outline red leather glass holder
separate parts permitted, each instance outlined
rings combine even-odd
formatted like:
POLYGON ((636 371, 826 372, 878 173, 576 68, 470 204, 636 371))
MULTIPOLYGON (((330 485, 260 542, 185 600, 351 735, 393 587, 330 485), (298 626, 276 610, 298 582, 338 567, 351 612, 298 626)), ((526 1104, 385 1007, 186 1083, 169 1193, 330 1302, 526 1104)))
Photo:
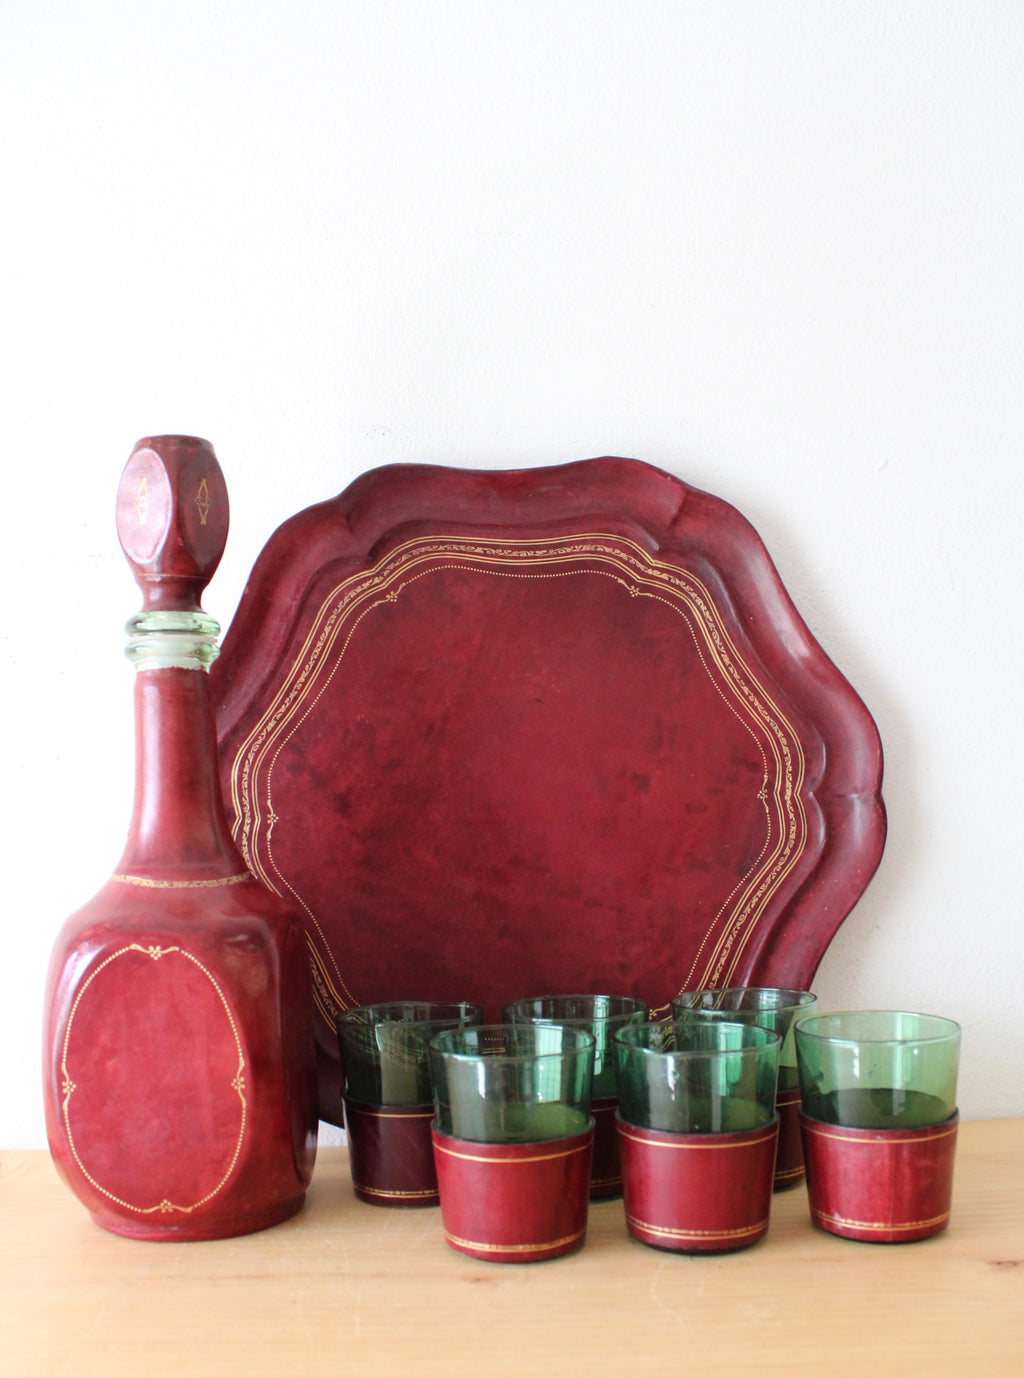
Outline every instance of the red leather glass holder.
POLYGON ((828 1232, 850 1239, 883 1243, 909 1242, 935 1235, 947 1227, 950 1215, 958 1113, 936 1126, 914 1129, 873 1130, 832 1126, 800 1114, 811 1217, 815 1224, 828 1232))
POLYGON ((801 1092, 798 1086, 779 1091, 775 1105, 779 1116, 779 1136, 774 1178, 774 1190, 783 1190, 796 1185, 805 1179, 805 1171, 800 1123, 801 1092))
POLYGON ((455 1249, 476 1258, 498 1262, 537 1262, 573 1252, 583 1246, 587 1223, 594 1126, 575 1136, 542 1142, 511 1144, 487 1144, 458 1139, 439 1130, 435 1124, 432 1129, 443 1224, 447 1242, 455 1249))
POLYGON ((768 1126, 740 1133, 682 1134, 642 1128, 618 1120, 626 1221, 629 1232, 643 1242, 662 1249, 698 1253, 730 1251, 750 1246, 764 1236, 768 1229, 778 1131, 778 1115, 768 1126))
POLYGON ((434 1106, 394 1106, 365 1104, 346 1096, 344 1100, 345 1121, 348 1134, 349 1156, 354 1192, 359 1199, 371 1204, 405 1208, 438 1205, 439 1198, 430 1130, 434 1106))
POLYGON ((618 1097, 596 1098, 591 1104, 591 1111, 595 1122, 590 1194, 591 1199, 605 1199, 621 1195, 622 1179, 616 1120, 618 1105, 618 1097))

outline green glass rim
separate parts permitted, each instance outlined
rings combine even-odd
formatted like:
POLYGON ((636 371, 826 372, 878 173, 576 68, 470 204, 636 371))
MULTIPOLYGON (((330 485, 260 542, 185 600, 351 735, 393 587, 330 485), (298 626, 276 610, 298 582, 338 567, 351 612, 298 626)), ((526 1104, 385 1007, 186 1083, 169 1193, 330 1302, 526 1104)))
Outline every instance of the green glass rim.
POLYGON ((649 1007, 646 1001, 639 997, 619 995, 580 993, 576 994, 550 995, 522 998, 507 1003, 504 1008, 506 1015, 513 1011, 516 1017, 506 1022, 528 1021, 561 1024, 589 1022, 600 1023, 631 1017, 642 1011, 646 1012, 649 1007), (579 1005, 579 1012, 560 1014, 556 1012, 559 1006, 574 1006, 579 1005))
POLYGON ((733 1058, 758 1054, 773 1046, 781 1047, 782 1037, 779 1033, 760 1025, 723 1020, 702 1022, 698 1018, 692 1021, 692 1029, 701 1031, 702 1036, 720 1036, 731 1030, 730 1036, 737 1042, 734 1047, 712 1046, 674 1047, 680 1024, 686 1024, 684 1015, 681 1019, 666 1021, 651 1021, 641 1024, 626 1025, 614 1033, 614 1039, 625 1048, 653 1058, 669 1058, 677 1060, 700 1059, 717 1056, 733 1058), (673 1046, 649 1046, 656 1037, 671 1038, 673 1046))
POLYGON ((577 1026, 550 1024, 539 1025, 527 1021, 521 1023, 483 1024, 442 1031, 430 1039, 429 1048, 444 1059, 460 1063, 476 1063, 484 1060, 522 1066, 548 1061, 555 1057, 576 1056, 593 1050, 596 1046, 594 1035, 577 1026), (563 1047, 536 1046, 554 1028, 560 1028, 564 1036, 563 1047), (535 1046, 529 1051, 509 1050, 510 1043, 529 1042, 532 1037, 535 1046))
POLYGON ((452 1022, 483 1015, 481 1007, 470 1002, 460 1001, 451 1002, 420 1000, 398 1000, 352 1007, 337 1014, 335 1020, 336 1028, 370 1027, 377 1023, 384 1022, 416 1024, 421 1023, 452 1022))
POLYGON ((798 1039, 851 1047, 864 1045, 883 1046, 920 1045, 959 1041, 962 1031, 960 1024, 948 1017, 897 1010, 850 1010, 807 1016, 796 1022, 795 1028, 798 1039), (900 1021, 907 1021, 907 1029, 900 1031, 900 1021))
POLYGON ((792 1009, 797 1010, 807 1005, 816 1004, 817 998, 813 992, 801 989, 754 986, 738 987, 706 988, 693 991, 683 991, 673 998, 672 1007, 682 1012, 692 1010, 698 1013, 705 1010, 747 1012, 765 1010, 774 1012, 792 1009), (691 1005, 684 1003, 688 998, 713 997, 716 1003, 691 1005), (750 997, 750 1002, 744 1003, 745 997, 750 997), (726 1003, 737 1000, 741 1003, 726 1003))

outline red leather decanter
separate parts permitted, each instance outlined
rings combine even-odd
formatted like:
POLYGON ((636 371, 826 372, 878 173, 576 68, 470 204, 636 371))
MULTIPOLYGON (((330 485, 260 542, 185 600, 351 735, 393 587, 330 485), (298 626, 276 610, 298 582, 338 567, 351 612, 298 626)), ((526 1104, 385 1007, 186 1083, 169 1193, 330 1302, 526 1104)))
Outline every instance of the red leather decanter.
POLYGON ((129 657, 135 665, 136 785, 131 829, 119 868, 95 898, 66 922, 55 945, 45 994, 44 1093, 50 1150, 62 1177, 100 1225, 118 1234, 152 1240, 200 1240, 248 1233, 282 1221, 300 1209, 313 1168, 318 1118, 308 946, 300 918, 248 872, 230 836, 220 792, 208 670, 217 653, 218 624, 201 610, 200 597, 221 559, 229 526, 225 481, 211 446, 196 438, 171 436, 143 440, 136 446, 122 476, 117 503, 118 538, 143 594, 143 609, 129 622, 129 657))

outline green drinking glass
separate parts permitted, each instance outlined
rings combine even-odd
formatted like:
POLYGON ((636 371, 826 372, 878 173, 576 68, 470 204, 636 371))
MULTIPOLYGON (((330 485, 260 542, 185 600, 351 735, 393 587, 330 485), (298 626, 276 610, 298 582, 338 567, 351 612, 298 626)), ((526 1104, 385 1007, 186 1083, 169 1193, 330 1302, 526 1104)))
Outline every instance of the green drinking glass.
POLYGON ((794 1028, 796 1019, 814 1014, 817 1002, 815 995, 809 991, 774 987, 729 987, 679 993, 671 1002, 674 1017, 751 1023, 771 1029, 781 1036, 776 1106, 780 1117, 778 1146, 774 1172, 774 1189, 778 1191, 797 1185, 805 1176, 799 1119, 800 1095, 797 1071, 794 1028))
POLYGON ((685 1134, 732 1133, 757 1129, 774 1121, 781 1036, 773 1031, 750 1023, 681 1019, 670 1022, 649 1022, 620 1029, 614 1038, 618 1070, 620 1117, 625 1123, 648 1129, 685 1134))
POLYGON ((439 1195, 431 1132, 433 1098, 428 1053, 428 1040, 441 1031, 482 1022, 482 1008, 471 1003, 404 1000, 362 1006, 342 1012, 336 1020, 344 1082, 343 1101, 353 1187, 358 1198, 376 1206, 415 1207, 438 1204, 439 1195))
POLYGON ((785 988, 763 987, 731 987, 719 989, 707 989, 681 993, 672 1000, 673 1018, 693 1017, 754 1024, 771 1029, 781 1035, 778 1088, 780 1095, 798 1086, 794 1027, 797 1019, 813 1015, 816 1010, 816 996, 808 991, 785 988))
POLYGON ((361 1103, 394 1106, 419 1106, 431 1104, 433 1098, 427 1049, 430 1039, 444 1030, 481 1023, 482 1008, 467 1002, 442 1002, 411 1000, 375 1003, 346 1010, 336 1020, 346 1097, 361 1103))
POLYGON ((584 1029, 595 1037, 595 1051, 592 1095, 595 1100, 618 1095, 613 1040, 615 1032, 626 1025, 643 1023, 650 1017, 646 1002, 636 997, 599 994, 537 997, 518 1000, 506 1006, 502 1014, 507 1023, 567 1024, 584 1029))
POLYGON ((508 1023, 563 1024, 584 1029, 595 1037, 595 1059, 591 1111, 595 1120, 590 1192, 592 1200, 621 1194, 622 1179, 616 1116, 618 1108, 617 1078, 613 1040, 615 1032, 628 1024, 645 1022, 649 1017, 648 1004, 638 997, 601 994, 578 994, 549 996, 521 999, 505 1007, 504 1016, 508 1023))
POLYGON ((849 1128, 882 1130, 924 1128, 942 1123, 955 1112, 961 1031, 957 1022, 938 1016, 898 1011, 847 1011, 799 1019, 795 1026, 796 1051, 804 1115, 816 1121, 849 1128))
POLYGON ((489 1144, 531 1143, 565 1138, 584 1133, 590 1125, 595 1039, 587 1030, 573 1026, 506 1023, 471 1027, 441 1033, 431 1040, 429 1054, 437 1126, 441 1132, 458 1139, 489 1144))

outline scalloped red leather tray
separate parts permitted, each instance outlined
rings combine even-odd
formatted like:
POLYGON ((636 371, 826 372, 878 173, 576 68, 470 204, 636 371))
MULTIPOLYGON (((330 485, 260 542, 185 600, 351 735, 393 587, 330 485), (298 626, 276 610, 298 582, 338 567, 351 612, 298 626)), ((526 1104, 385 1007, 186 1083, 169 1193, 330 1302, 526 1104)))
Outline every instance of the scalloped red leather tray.
POLYGON ((590 991, 640 994, 660 1008, 680 989, 719 984, 809 985, 826 946, 878 867, 885 840, 881 745, 871 716, 796 613, 756 532, 734 507, 638 460, 606 458, 531 470, 481 472, 402 464, 367 472, 338 497, 297 514, 274 534, 256 564, 213 672, 225 793, 243 855, 257 877, 296 903, 307 919, 317 1004, 322 1116, 340 1123, 340 1072, 332 1017, 342 1007, 391 998, 465 999, 482 1003, 490 1019, 514 996, 590 991))

